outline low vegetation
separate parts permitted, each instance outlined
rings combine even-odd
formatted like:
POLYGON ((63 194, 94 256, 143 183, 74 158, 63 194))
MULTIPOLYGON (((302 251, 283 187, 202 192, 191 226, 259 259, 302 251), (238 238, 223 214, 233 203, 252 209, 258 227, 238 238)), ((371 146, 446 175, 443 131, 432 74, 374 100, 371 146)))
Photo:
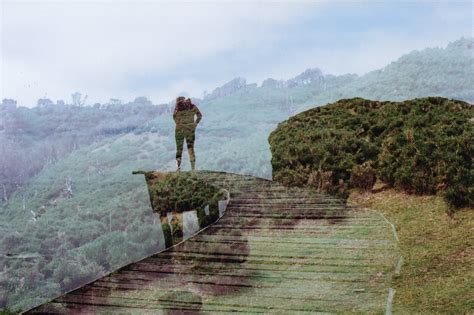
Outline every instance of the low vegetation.
POLYGON ((20 313, 20 311, 17 312, 13 311, 9 308, 2 308, 4 309, 0 309, 0 315, 12 315, 20 313))
POLYGON ((168 212, 174 211, 179 213, 185 211, 196 210, 210 204, 217 205, 218 201, 224 198, 223 194, 214 186, 209 184, 202 178, 194 174, 186 172, 166 173, 148 172, 144 174, 147 181, 152 206, 154 211, 164 215, 168 212))
POLYGON ((452 217, 447 214, 448 204, 439 196, 415 196, 390 189, 377 193, 353 192, 349 198, 349 202, 373 209, 380 212, 395 225, 400 240, 399 244, 404 260, 400 275, 394 279, 394 283, 396 291, 394 302, 394 314, 469 314, 474 308, 474 288, 472 284, 472 276, 474 272, 474 255, 472 233, 474 229, 474 210, 465 208, 459 209, 452 217))
POLYGON ((186 172, 167 173, 153 172, 135 172, 135 174, 139 173, 143 173, 147 182, 150 199, 151 204, 154 212, 159 213, 164 234, 166 248, 183 240, 183 222, 182 212, 195 210, 198 220, 199 227, 203 228, 216 221, 219 217, 219 211, 218 204, 219 200, 225 199, 224 193, 216 187, 206 182, 203 177, 200 177, 194 173, 186 172), (171 213, 171 219, 167 218, 167 213, 171 213))
POLYGON ((360 187, 370 191, 377 177, 390 186, 399 188, 409 193, 422 194, 442 194, 450 206, 457 208, 474 205, 474 172, 472 166, 474 151, 474 108, 469 103, 438 97, 430 97, 400 102, 386 102, 372 101, 359 98, 345 99, 329 105, 312 109, 292 117, 279 125, 269 138, 272 154, 273 178, 287 185, 304 186, 309 184, 317 189, 347 198, 350 187, 360 187))

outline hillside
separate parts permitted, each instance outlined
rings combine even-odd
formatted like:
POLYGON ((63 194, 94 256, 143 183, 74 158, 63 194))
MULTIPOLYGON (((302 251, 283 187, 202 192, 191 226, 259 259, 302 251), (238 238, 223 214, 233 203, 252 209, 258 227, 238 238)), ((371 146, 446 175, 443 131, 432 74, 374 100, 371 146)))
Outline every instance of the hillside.
MULTIPOLYGON (((0 204, 0 253, 0 263, 4 268, 0 273, 0 306, 7 305, 25 308, 42 302, 49 298, 125 264, 150 254, 164 245, 155 243, 152 236, 156 231, 144 180, 130 174, 135 169, 170 171, 174 169, 174 126, 169 114, 169 105, 156 106, 139 98, 138 102, 101 104, 92 107, 42 102, 42 106, 29 109, 4 102, 0 110, 0 153, 5 162, 0 165, 1 184, 5 186, 5 195, 0 204)), ((350 75, 336 76, 322 73, 316 69, 311 69, 289 80, 267 80, 260 86, 241 80, 234 80, 201 100, 196 100, 204 116, 197 132, 196 152, 198 168, 249 174, 268 178, 272 176, 271 156, 267 140, 269 133, 282 121, 303 110, 335 101, 341 98, 362 96, 374 99, 396 100, 435 95, 474 102, 472 40, 458 40, 444 49, 430 49, 410 53, 382 69, 362 76, 350 75), (412 80, 423 85, 400 84, 412 80)))
POLYGON ((473 59, 474 43, 472 38, 468 39, 464 38, 451 43, 445 48, 429 48, 419 51, 414 51, 402 57, 379 70, 373 71, 355 80, 346 86, 324 94, 324 97, 328 97, 327 102, 331 102, 343 98, 351 98, 355 96, 369 99, 398 101, 428 96, 438 96, 466 101, 474 104, 474 75, 474 64, 473 59))
POLYGON ((73 151, 91 144, 103 141, 108 138, 130 133, 144 126, 154 117, 168 111, 167 106, 155 106, 149 101, 144 98, 137 98, 132 102, 125 104, 98 104, 91 106, 66 105, 60 102, 55 104, 48 100, 42 99, 38 100, 38 106, 32 108, 16 107, 16 101, 9 99, 4 99, 0 107, 0 153, 2 160, 0 167, 0 181, 2 192, 2 198, 5 202, 13 191, 18 190, 46 166, 53 165, 73 151))
POLYGON ((474 261, 472 233, 473 223, 474 178, 472 169, 474 129, 473 124, 474 110, 471 104, 460 101, 431 97, 399 102, 384 102, 364 100, 360 98, 341 100, 335 103, 309 110, 294 116, 279 125, 270 137, 274 178, 289 186, 311 187, 316 190, 328 192, 348 197, 348 205, 366 207, 383 214, 387 220, 393 223, 399 239, 400 249, 404 258, 400 273, 394 279, 395 296, 393 310, 394 314, 466 314, 472 310, 473 289, 470 284, 474 261))

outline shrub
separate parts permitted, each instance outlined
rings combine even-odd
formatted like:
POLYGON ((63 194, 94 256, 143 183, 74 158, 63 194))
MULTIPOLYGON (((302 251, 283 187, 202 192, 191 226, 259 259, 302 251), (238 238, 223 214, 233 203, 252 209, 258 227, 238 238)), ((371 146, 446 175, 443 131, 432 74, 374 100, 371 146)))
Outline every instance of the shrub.
MULTIPOLYGON (((145 172, 144 174, 147 182, 153 211, 160 214, 161 225, 164 233, 166 248, 183 240, 183 218, 180 213, 187 211, 196 210, 197 214, 199 227, 202 228, 216 221, 219 217, 218 201, 224 199, 223 193, 216 187, 207 183, 204 179, 194 174, 185 172, 171 173, 145 172), (209 206, 209 212, 204 211, 206 206, 209 206), (166 217, 168 213, 172 213, 171 218, 166 217)), ((143 172, 135 172, 137 174, 143 172)))
POLYGON ((352 187, 356 187, 362 189, 366 191, 370 191, 373 187, 376 181, 376 170, 372 167, 370 163, 366 162, 361 165, 355 165, 351 170, 350 183, 352 187))
POLYGON ((331 171, 327 171, 317 170, 319 171, 314 171, 310 173, 308 180, 308 185, 316 189, 316 191, 321 192, 329 191, 331 186, 332 186, 332 173, 331 171))
POLYGON ((208 204, 215 204, 224 197, 218 188, 209 184, 197 175, 181 172, 179 173, 169 173, 165 174, 157 173, 146 173, 145 176, 148 186, 152 207, 154 211, 164 215, 168 212, 174 211, 179 213, 185 211, 198 209, 208 204))
POLYGON ((472 206, 474 202, 472 161, 474 154, 474 126, 473 122, 474 111, 473 106, 465 102, 436 97, 430 97, 400 102, 385 102, 371 101, 359 98, 341 100, 336 103, 312 109, 292 117, 279 125, 269 138, 272 155, 273 178, 285 185, 294 186, 308 185, 322 191, 342 196, 347 195, 347 188, 357 187, 369 190, 377 177, 390 185, 404 190, 410 193, 423 194, 441 193, 452 207, 472 206))

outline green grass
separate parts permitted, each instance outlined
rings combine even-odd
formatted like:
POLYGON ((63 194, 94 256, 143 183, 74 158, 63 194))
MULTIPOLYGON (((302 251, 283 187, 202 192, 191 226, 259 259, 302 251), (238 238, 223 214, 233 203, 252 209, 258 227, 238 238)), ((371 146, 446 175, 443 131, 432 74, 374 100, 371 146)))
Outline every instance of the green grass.
POLYGON ((0 310, 0 315, 11 315, 18 314, 21 312, 19 311, 14 311, 8 308, 3 308, 1 309, 0 310))
POLYGON ((419 196, 409 195, 391 190, 373 194, 365 194, 353 192, 348 201, 362 206, 371 208, 385 215, 396 227, 404 260, 400 275, 393 280, 396 291, 394 305, 394 313, 409 314, 417 313, 428 314, 463 314, 472 313, 474 308, 474 288, 473 284, 474 268, 474 242, 472 237, 474 230, 474 211, 470 209, 461 209, 451 217, 447 213, 448 206, 440 196, 419 196))

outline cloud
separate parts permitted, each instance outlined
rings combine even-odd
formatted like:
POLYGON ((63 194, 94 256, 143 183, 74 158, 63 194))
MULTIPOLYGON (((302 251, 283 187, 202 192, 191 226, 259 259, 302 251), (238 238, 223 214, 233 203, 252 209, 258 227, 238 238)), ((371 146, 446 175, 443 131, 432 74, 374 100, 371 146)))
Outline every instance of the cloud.
POLYGON ((39 97, 69 100, 71 92, 78 91, 89 95, 89 103, 106 101, 110 98, 129 100, 143 94, 156 103, 168 101, 184 90, 197 97, 204 90, 211 90, 237 76, 247 77, 249 82, 260 82, 267 77, 288 78, 310 67, 319 67, 327 73, 363 73, 383 66, 410 50, 441 45, 472 33, 472 16, 467 8, 473 5, 464 1, 453 5, 436 2, 334 2, 326 1, 260 2, 241 1, 209 2, 117 1, 107 0, 98 2, 84 1, 57 2, 25 1, 1 1, 1 68, 0 97, 16 98, 22 105, 33 106, 39 97))
MULTIPOLYGON (((14 97, 30 103, 45 93, 54 98, 67 98, 72 91, 79 90, 88 93, 90 98, 105 101, 109 97, 130 98, 135 92, 127 88, 130 79, 141 76, 173 73, 173 69, 182 64, 198 63, 200 59, 247 48, 251 49, 261 41, 271 41, 274 35, 272 31, 275 26, 287 23, 303 12, 301 4, 295 5, 280 4, 270 6, 248 3, 186 3, 166 2, 162 3, 142 2, 74 2, 70 3, 52 2, 4 2, 2 21, 2 96, 14 97)), ((155 89, 163 90, 176 83, 164 82, 155 89)), ((178 81, 194 81, 182 78, 178 81)), ((148 91, 135 91, 143 94, 148 91)))

